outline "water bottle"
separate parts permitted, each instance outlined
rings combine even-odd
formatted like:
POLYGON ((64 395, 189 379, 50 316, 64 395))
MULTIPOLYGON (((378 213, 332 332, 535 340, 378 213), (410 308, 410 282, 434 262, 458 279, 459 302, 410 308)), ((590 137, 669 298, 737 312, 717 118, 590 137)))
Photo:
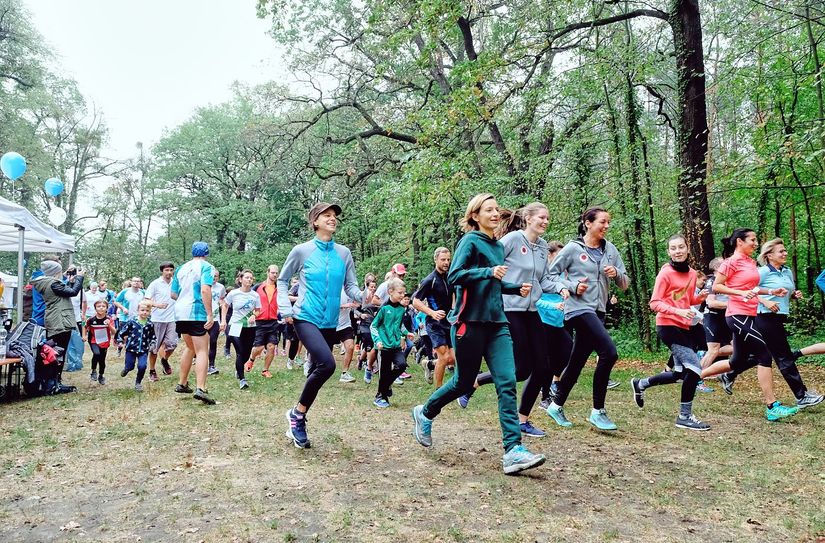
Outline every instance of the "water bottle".
POLYGON ((0 328, 0 360, 5 359, 6 355, 6 344, 7 332, 4 328, 0 328))

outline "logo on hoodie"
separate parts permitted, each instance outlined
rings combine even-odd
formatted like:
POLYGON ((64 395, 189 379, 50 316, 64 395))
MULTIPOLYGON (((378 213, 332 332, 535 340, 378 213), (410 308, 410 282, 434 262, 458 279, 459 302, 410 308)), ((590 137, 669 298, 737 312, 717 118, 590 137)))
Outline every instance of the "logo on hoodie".
POLYGON ((528 251, 527 247, 524 245, 522 245, 520 250, 523 255, 527 255, 528 251))
POLYGON ((579 257, 579 258, 581 261, 582 262, 587 262, 588 258, 588 257, 585 253, 581 253, 579 257))

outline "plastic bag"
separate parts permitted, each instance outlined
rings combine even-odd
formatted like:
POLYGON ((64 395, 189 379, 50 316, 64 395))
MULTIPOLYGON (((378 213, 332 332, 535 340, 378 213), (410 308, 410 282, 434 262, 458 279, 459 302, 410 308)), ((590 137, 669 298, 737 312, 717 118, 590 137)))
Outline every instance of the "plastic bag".
POLYGON ((83 356, 85 348, 85 345, 80 334, 77 330, 73 330, 67 350, 64 371, 72 372, 81 370, 83 367, 83 356))

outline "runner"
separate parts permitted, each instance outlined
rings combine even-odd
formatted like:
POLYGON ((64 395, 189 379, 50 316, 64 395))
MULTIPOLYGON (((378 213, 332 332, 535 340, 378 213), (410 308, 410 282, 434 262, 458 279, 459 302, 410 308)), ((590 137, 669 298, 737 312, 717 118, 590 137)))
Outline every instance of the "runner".
POLYGON ((258 317, 262 312, 262 300, 258 292, 253 291, 254 276, 251 270, 246 269, 241 272, 241 287, 231 290, 221 303, 222 312, 219 329, 224 330, 229 324, 229 336, 236 353, 235 368, 240 390, 244 390, 250 388, 244 374, 257 334, 257 327, 258 317), (231 318, 227 324, 228 307, 232 307, 232 314, 231 318))
POLYGON ((278 321, 279 317, 277 298, 277 282, 280 268, 274 264, 267 267, 267 279, 252 289, 260 296, 261 313, 256 320, 254 346, 248 361, 244 367, 247 372, 251 371, 258 356, 266 349, 266 352, 262 374, 265 378, 271 378, 270 366, 277 352, 277 348, 280 341, 280 325, 278 321))
MULTIPOLYGON (((377 296, 372 295, 367 302, 363 303, 355 312, 358 320, 358 332, 361 344, 361 349, 359 357, 359 368, 363 366, 364 372, 363 380, 366 384, 370 384, 372 380, 372 368, 369 364, 369 358, 372 354, 374 347, 372 336, 370 331, 370 327, 375 315, 379 308, 374 302, 378 300, 377 296)), ((365 284, 365 289, 370 292, 374 292, 377 288, 376 282, 374 278, 368 278, 365 284)))
POLYGON ((171 296, 171 283, 174 272, 174 263, 165 261, 159 264, 160 276, 151 282, 145 294, 145 298, 152 308, 151 318, 154 326, 156 341, 150 350, 149 357, 149 378, 152 383, 158 381, 156 365, 159 352, 164 375, 172 375, 172 368, 168 361, 178 344, 178 335, 175 328, 175 302, 171 296))
POLYGON ((721 356, 729 356, 732 352, 731 342, 732 334, 725 320, 725 313, 727 308, 728 296, 714 293, 712 287, 715 280, 715 275, 723 261, 721 257, 715 257, 709 264, 710 273, 705 283, 705 289, 710 291, 705 302, 704 317, 702 323, 704 328, 707 350, 701 361, 702 369, 706 368, 721 356))
POLYGON ((175 301, 176 329, 186 343, 180 359, 180 370, 179 381, 174 392, 188 394, 193 392, 187 381, 194 360, 197 386, 192 397, 210 405, 217 403, 209 395, 206 387, 208 370, 209 329, 215 324, 213 315, 211 286, 214 280, 214 267, 205 260, 209 253, 208 245, 204 242, 199 241, 192 244, 192 260, 184 264, 175 271, 171 286, 172 297, 175 301))
POLYGON ((629 280, 621 257, 615 246, 605 238, 612 218, 604 208, 594 207, 583 212, 578 229, 579 237, 569 242, 559 253, 550 266, 550 279, 564 285, 571 294, 564 306, 566 324, 575 331, 573 350, 566 368, 558 386, 558 391, 547 410, 548 415, 560 426, 567 427, 573 425, 564 414, 563 407, 590 354, 595 350, 599 356, 593 378, 593 407, 588 421, 599 430, 612 431, 617 429, 616 425, 607 415, 604 406, 610 372, 618 357, 615 344, 604 326, 604 319, 611 281, 624 291, 629 287, 629 280))
POLYGON ((772 357, 764 338, 755 323, 759 302, 758 295, 774 295, 783 297, 788 294, 787 288, 771 289, 759 288, 760 275, 752 256, 758 245, 755 232, 746 228, 735 229, 730 237, 723 240, 723 255, 726 259, 721 265, 716 275, 713 290, 716 293, 729 295, 728 306, 726 312, 726 321, 733 334, 733 352, 730 359, 716 362, 701 372, 703 378, 724 373, 732 370, 741 372, 750 367, 749 357, 753 356, 758 367, 757 376, 766 406, 766 418, 770 421, 776 421, 797 413, 799 408, 783 406, 776 398, 774 393, 771 366, 772 357))
MULTIPOLYGON (((376 304, 379 308, 388 301, 389 297, 388 290, 389 281, 393 279, 399 279, 403 280, 407 273, 405 265, 401 263, 397 263, 392 266, 390 270, 385 275, 384 281, 378 285, 375 294, 378 300, 376 304)), ((379 352, 377 349, 373 349, 368 352, 366 368, 371 373, 375 373, 381 368, 377 368, 376 363, 379 352)), ((370 383, 365 376, 365 382, 370 383)))
POLYGON ((419 444, 426 447, 432 446, 431 423, 447 405, 472 390, 483 357, 492 373, 498 397, 498 410, 504 445, 503 469, 506 474, 512 474, 541 465, 546 461, 545 456, 531 453, 522 445, 516 405, 516 381, 513 351, 508 322, 503 309, 502 294, 520 294, 525 297, 530 294, 531 283, 517 284, 502 281, 508 269, 504 265, 504 246, 493 237, 501 219, 497 203, 492 194, 484 193, 474 196, 469 202, 462 223, 465 234, 459 242, 448 273, 448 283, 454 287, 457 303, 450 314, 452 340, 455 346, 456 368, 453 377, 431 395, 426 404, 413 407, 414 435, 419 444))
POLYGON ((294 325, 297 336, 306 347, 311 363, 309 374, 297 404, 285 412, 288 425, 286 434, 298 448, 309 448, 311 444, 306 429, 306 413, 314 402, 321 387, 335 373, 335 361, 331 350, 337 338, 335 333, 341 304, 340 297, 342 287, 350 298, 359 301, 363 299, 363 293, 359 291, 352 256, 348 248, 335 243, 333 238, 341 211, 338 205, 318 202, 309 212, 309 222, 315 233, 314 239, 294 247, 290 252, 282 269, 282 274, 278 281, 279 305, 288 324, 294 325), (289 303, 287 281, 296 273, 298 277, 298 295, 294 306, 289 303))
MULTIPOLYGON (((564 299, 560 294, 543 293, 536 306, 542 321, 547 343, 547 349, 552 375, 551 379, 542 385, 541 394, 540 408, 546 411, 558 389, 558 382, 568 362, 573 346, 573 338, 564 324, 564 299)), ((555 257, 564 246, 560 241, 548 241, 548 264, 552 263, 555 257)))
POLYGON ((355 377, 353 377, 349 371, 354 354, 355 348, 355 334, 354 329, 351 323, 351 311, 359 306, 359 304, 347 296, 345 291, 342 288, 341 297, 341 303, 338 324, 336 328, 337 339, 344 349, 342 365, 342 372, 338 382, 347 383, 355 382, 355 377))
POLYGON ((692 405, 701 372, 701 366, 694 338, 691 332, 691 322, 696 313, 691 306, 701 303, 708 294, 703 289, 697 294, 697 272, 688 265, 689 250, 684 236, 677 234, 668 239, 668 252, 671 262, 663 266, 657 276, 649 306, 656 314, 656 326, 658 335, 671 351, 674 365, 673 371, 665 371, 656 375, 640 379, 635 377, 631 381, 635 402, 640 409, 644 407, 644 390, 653 386, 676 383, 682 380, 680 407, 675 424, 678 428, 700 431, 710 430, 710 425, 699 420, 692 412, 692 405))
MULTIPOLYGON (((287 341, 286 347, 287 353, 287 361, 286 368, 290 370, 303 367, 303 364, 298 357, 301 351, 301 343, 295 331, 294 325, 284 321, 282 328, 287 341)), ((291 308, 298 299, 298 282, 297 278, 292 278, 290 282, 290 286, 288 294, 288 299, 291 308)))
POLYGON ((147 356, 156 340, 153 323, 150 319, 152 304, 147 299, 138 303, 138 314, 127 322, 118 332, 121 341, 124 345, 125 354, 124 361, 124 368, 120 374, 123 378, 137 365, 138 370, 136 376, 134 388, 136 392, 143 392, 142 381, 147 368, 147 356))
POLYGON ((85 325, 86 335, 83 340, 88 342, 92 352, 91 365, 90 381, 105 385, 106 381, 104 374, 106 367, 106 361, 107 351, 112 339, 116 333, 116 329, 114 325, 114 320, 107 315, 108 305, 106 299, 98 299, 95 303, 95 315, 87 319, 85 325))
POLYGON ((99 285, 97 282, 92 281, 89 286, 89 290, 84 293, 83 308, 83 312, 84 320, 95 316, 97 312, 96 309, 96 302, 101 299, 107 302, 107 309, 108 307, 107 292, 100 290, 99 285))
POLYGON ((413 307, 426 315, 425 329, 437 358, 434 367, 434 372, 429 366, 430 360, 425 358, 425 377, 428 383, 435 382, 436 388, 443 386, 444 374, 447 367, 455 364, 455 355, 451 341, 450 324, 445 317, 452 310, 454 291, 452 286, 448 284, 447 277, 451 261, 451 252, 445 247, 438 247, 435 251, 433 257, 435 268, 429 275, 422 280, 413 296, 413 307))
MULTIPOLYGON (((220 274, 218 270, 214 268, 212 291, 212 301, 213 319, 217 321, 221 320, 221 308, 227 293, 225 286, 219 282, 220 278, 220 274)), ((214 326, 209 329, 209 346, 208 369, 207 374, 212 375, 219 374, 219 370, 216 366, 216 359, 218 347, 218 340, 221 333, 225 329, 218 326, 214 326)), ((224 348, 225 357, 228 358, 228 344, 230 343, 228 333, 225 338, 226 344, 224 348)), ((230 318, 229 314, 226 318, 230 318)))
POLYGON ((375 347, 380 351, 380 373, 378 389, 373 404, 379 408, 386 408, 390 407, 389 399, 392 395, 392 385, 408 367, 403 352, 406 345, 406 340, 413 335, 403 324, 403 318, 406 311, 400 300, 407 294, 403 281, 397 278, 392 278, 387 288, 388 300, 379 310, 372 322, 370 329, 375 347))

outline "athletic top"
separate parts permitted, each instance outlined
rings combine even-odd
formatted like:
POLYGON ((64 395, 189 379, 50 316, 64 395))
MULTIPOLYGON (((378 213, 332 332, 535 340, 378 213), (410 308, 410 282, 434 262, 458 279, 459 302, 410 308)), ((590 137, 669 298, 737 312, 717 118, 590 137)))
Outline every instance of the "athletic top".
POLYGON ((156 303, 166 303, 168 307, 164 308, 153 307, 151 314, 152 321, 158 323, 169 323, 175 321, 175 308, 174 310, 175 301, 171 297, 171 280, 168 284, 162 277, 158 277, 150 283, 148 288, 145 294, 145 298, 150 299, 156 303))
POLYGON ((823 270, 821 274, 816 278, 816 284, 824 293, 825 291, 825 270, 823 270))
POLYGON ((350 298, 359 301, 363 300, 363 293, 359 290, 352 256, 349 249, 331 240, 327 242, 315 238, 309 241, 294 247, 290 252, 281 270, 281 274, 278 280, 278 305, 284 318, 291 317, 314 324, 320 329, 336 329, 338 321, 342 287, 350 298), (290 278, 297 273, 298 279, 298 300, 291 306, 288 296, 290 278))
MULTIPOLYGON (((788 290, 787 294, 783 297, 772 295, 763 295, 759 297, 779 304, 778 314, 788 315, 790 312, 790 299, 796 289, 792 271, 791 269, 785 266, 777 269, 770 265, 758 267, 758 272, 760 277, 759 286, 762 288, 776 290, 774 289, 785 288, 788 290)), ((762 304, 758 305, 758 313, 773 313, 762 304)))
POLYGON ((131 318, 137 317, 138 307, 139 303, 145 299, 145 291, 142 289, 135 291, 130 287, 121 291, 116 298, 115 301, 127 308, 128 312, 119 311, 118 314, 120 320, 124 322, 131 318))
POLYGON ((250 317, 254 315, 254 309, 261 309, 261 300, 258 294, 254 291, 244 292, 239 288, 231 291, 225 298, 225 303, 232 307, 232 313, 228 324, 231 325, 240 322, 244 328, 257 326, 253 323, 249 324, 250 317))
POLYGON ((112 337, 113 329, 112 319, 107 316, 102 319, 94 316, 86 320, 85 326, 87 333, 87 338, 90 345, 96 345, 101 348, 109 348, 112 337))
POLYGON ((688 330, 692 323, 692 319, 682 317, 676 314, 675 309, 691 309, 691 306, 701 303, 697 295, 697 273, 692 267, 686 272, 679 272, 668 262, 661 269, 656 278, 649 305, 651 310, 656 313, 656 326, 673 326, 688 330))
POLYGON ((226 288, 223 284, 218 282, 214 282, 212 286, 212 302, 213 320, 219 320, 221 310, 220 305, 220 301, 225 299, 226 295, 226 288))
POLYGON ((105 293, 99 290, 95 292, 90 291, 85 291, 84 296, 87 303, 87 307, 86 312, 84 316, 87 318, 95 316, 96 312, 94 305, 97 301, 102 300, 107 302, 107 308, 108 306, 108 302, 107 297, 105 293))
POLYGON ((370 330, 374 344, 381 342, 383 349, 401 349, 404 339, 409 332, 402 323, 406 308, 399 303, 388 302, 382 305, 372 322, 370 326, 370 330))
MULTIPOLYGON (((426 301, 429 308, 435 311, 441 310, 448 314, 452 308, 454 290, 452 286, 448 283, 446 274, 441 274, 434 270, 422 280, 413 296, 415 298, 422 301, 426 301)), ((432 323, 437 321, 426 315, 426 322, 432 323)))
POLYGON ((504 235, 500 240, 504 247, 505 260, 504 265, 509 266, 504 280, 515 283, 532 283, 532 288, 528 297, 522 297, 518 295, 503 295, 504 311, 537 311, 536 303, 543 293, 558 293, 565 287, 550 279, 548 259, 549 248, 545 240, 538 238, 535 243, 529 241, 522 230, 517 230, 504 235))
POLYGON ((148 352, 156 341, 156 337, 153 324, 151 320, 141 321, 136 318, 132 318, 125 323, 120 329, 118 333, 119 338, 123 341, 125 350, 131 353, 142 354, 148 352))
POLYGON ((254 286, 252 290, 259 295, 261 302, 261 307, 260 320, 278 320, 277 284, 269 285, 268 285, 266 281, 254 286))
POLYGON ((213 286, 214 280, 214 267, 205 260, 193 259, 179 267, 174 274, 170 290, 178 295, 175 305, 175 321, 190 321, 207 322, 208 318, 206 308, 201 293, 201 285, 213 286))
MULTIPOLYGON (((753 259, 740 253, 735 253, 731 257, 723 261, 718 271, 719 274, 725 275, 727 288, 745 291, 752 290, 759 285, 760 277, 756 263, 753 259)), ((756 295, 747 301, 740 295, 729 296, 726 316, 739 315, 756 316, 759 303, 756 295)))

